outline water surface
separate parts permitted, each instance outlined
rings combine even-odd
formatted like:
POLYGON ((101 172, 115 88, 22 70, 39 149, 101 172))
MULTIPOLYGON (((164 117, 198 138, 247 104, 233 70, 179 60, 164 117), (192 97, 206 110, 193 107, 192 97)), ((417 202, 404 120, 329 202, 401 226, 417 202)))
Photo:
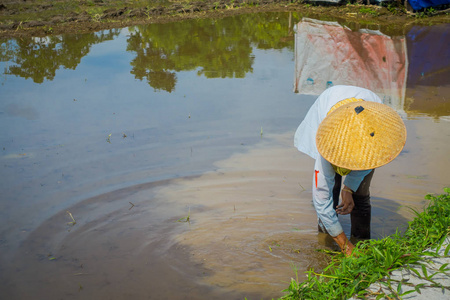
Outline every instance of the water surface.
MULTIPOLYGON (((335 247, 322 235, 318 235, 315 212, 311 204, 312 159, 293 148, 293 133, 318 94, 331 85, 352 84, 372 89, 404 118, 408 132, 407 144, 399 157, 388 165, 376 170, 371 189, 373 210, 372 234, 375 239, 392 233, 413 217, 406 206, 422 209, 426 192, 440 193, 448 183, 450 131, 448 25, 414 27, 391 37, 376 28, 352 29, 337 22, 304 19, 294 14, 266 13, 213 20, 194 20, 177 23, 148 25, 88 34, 2 41, 1 47, 0 140, 0 275, 2 294, 11 299, 45 298, 160 299, 267 299, 281 296, 297 266, 300 278, 308 268, 321 269, 328 259, 315 249, 335 247)), ((342 217, 344 230, 349 234, 349 217, 342 217)))

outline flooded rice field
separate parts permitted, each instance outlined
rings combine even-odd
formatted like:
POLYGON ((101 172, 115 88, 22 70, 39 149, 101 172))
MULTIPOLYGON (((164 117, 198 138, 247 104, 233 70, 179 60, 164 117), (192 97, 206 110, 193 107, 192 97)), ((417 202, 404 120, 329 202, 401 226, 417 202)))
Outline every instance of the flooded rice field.
MULTIPOLYGON (((268 299, 280 297, 297 268, 301 279, 308 268, 320 269, 327 263, 326 255, 315 250, 336 248, 325 235, 318 235, 316 217, 311 198, 314 161, 294 148, 292 135, 317 96, 329 86, 341 84, 362 86, 373 90, 404 119, 408 132, 407 142, 402 154, 391 163, 376 170, 371 189, 373 210, 372 238, 383 237, 406 225, 412 216, 408 208, 422 209, 425 193, 441 193, 449 185, 450 165, 450 59, 448 50, 450 28, 448 24, 425 27, 412 27, 394 36, 389 36, 376 28, 350 28, 337 22, 306 19, 287 13, 264 13, 213 20, 208 19, 116 29, 89 34, 1 40, 0 129, 0 288, 5 299, 210 299, 268 299)), ((342 216, 341 222, 349 235, 349 216, 342 216)))

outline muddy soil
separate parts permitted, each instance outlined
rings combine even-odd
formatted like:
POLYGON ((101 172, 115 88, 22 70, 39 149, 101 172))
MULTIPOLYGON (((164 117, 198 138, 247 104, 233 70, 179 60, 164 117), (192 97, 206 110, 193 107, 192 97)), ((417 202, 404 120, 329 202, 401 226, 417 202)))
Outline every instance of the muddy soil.
POLYGON ((408 25, 417 24, 423 24, 430 25, 440 23, 448 23, 450 19, 446 11, 425 12, 413 14, 409 12, 401 5, 385 7, 369 5, 352 4, 344 5, 318 5, 302 1, 294 2, 283 0, 221 0, 187 1, 173 0, 162 5, 154 5, 155 1, 148 2, 146 7, 142 2, 134 1, 99 0, 64 0, 56 1, 48 0, 44 1, 28 0, 0 0, 0 37, 40 36, 67 33, 82 33, 114 28, 120 28, 139 24, 171 22, 185 19, 200 18, 220 18, 237 14, 271 11, 289 11, 296 12, 303 16, 341 19, 366 24, 374 24, 402 28, 408 25), (150 7, 148 3, 154 4, 150 7))

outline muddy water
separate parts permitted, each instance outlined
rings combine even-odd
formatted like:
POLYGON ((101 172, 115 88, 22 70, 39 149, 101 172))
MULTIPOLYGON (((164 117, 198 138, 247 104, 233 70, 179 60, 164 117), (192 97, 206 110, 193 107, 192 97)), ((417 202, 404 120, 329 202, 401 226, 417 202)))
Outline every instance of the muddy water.
MULTIPOLYGON (((388 36, 375 28, 353 29, 335 22, 323 22, 285 14, 259 14, 216 20, 200 20, 100 32, 96 34, 2 41, 0 112, 0 277, 2 295, 10 299, 91 299, 268 299, 279 296, 298 267, 300 278, 308 268, 321 269, 328 258, 315 249, 336 249, 325 235, 318 235, 315 213, 311 203, 312 160, 292 147, 294 131, 319 93, 332 84, 353 84, 371 88, 403 116, 408 130, 408 139, 404 150, 395 161, 376 170, 371 190, 373 210, 372 233, 374 238, 382 237, 405 225, 412 216, 406 207, 422 208, 425 193, 439 193, 449 184, 450 106, 448 100, 449 88, 448 26, 413 27, 395 36, 388 36)), ((349 218, 342 217, 345 232, 349 233, 349 218)))

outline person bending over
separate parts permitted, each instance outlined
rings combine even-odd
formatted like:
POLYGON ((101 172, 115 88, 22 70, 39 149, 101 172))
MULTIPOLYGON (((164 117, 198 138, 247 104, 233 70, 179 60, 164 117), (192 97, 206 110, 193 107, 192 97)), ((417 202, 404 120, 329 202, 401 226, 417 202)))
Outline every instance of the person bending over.
POLYGON ((400 116, 390 107, 382 103, 381 99, 372 91, 359 87, 342 85, 329 88, 322 93, 311 107, 295 133, 294 144, 297 149, 315 159, 312 194, 313 202, 318 218, 318 227, 320 232, 328 233, 335 241, 346 255, 350 255, 354 246, 347 238, 338 219, 338 214, 343 215, 350 214, 351 222, 351 235, 359 239, 370 239, 371 208, 369 187, 375 169, 392 161, 402 150, 406 141, 406 128, 400 116), (339 204, 339 194, 341 194, 341 201, 339 204), (343 176, 343 186, 341 190, 343 176))

